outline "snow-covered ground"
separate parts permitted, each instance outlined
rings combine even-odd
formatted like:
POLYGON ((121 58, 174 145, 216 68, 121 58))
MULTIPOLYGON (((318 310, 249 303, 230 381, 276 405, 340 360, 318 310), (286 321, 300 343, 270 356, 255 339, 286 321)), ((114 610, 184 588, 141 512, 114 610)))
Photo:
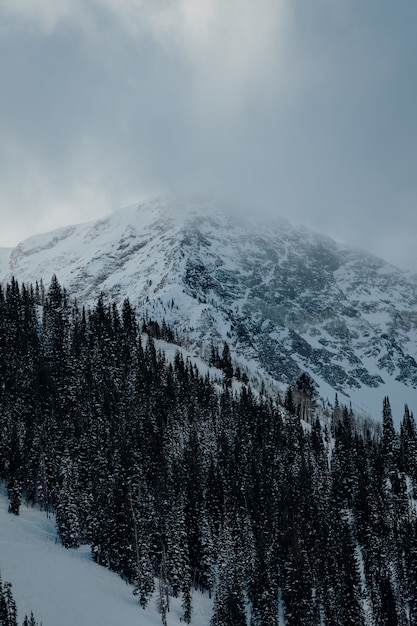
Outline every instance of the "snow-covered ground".
MULTIPOLYGON (((351 407, 355 414, 364 418, 369 418, 378 422, 382 422, 382 413, 384 397, 388 396, 389 398, 395 428, 399 431, 404 415, 404 408, 406 403, 411 412, 416 416, 417 408, 417 391, 411 387, 404 385, 391 376, 384 373, 384 380, 385 384, 378 387, 369 387, 365 386, 346 393, 337 392, 339 404, 351 407)), ((318 390, 319 395, 326 404, 334 405, 336 391, 329 385, 321 381, 318 390)), ((313 377, 314 379, 314 372, 308 372, 313 377)), ((375 368, 375 373, 379 372, 375 368)))
MULTIPOLYGON (((94 563, 91 559, 88 546, 68 550, 62 547, 57 536, 53 517, 48 517, 44 512, 22 505, 19 518, 8 513, 8 500, 2 487, 0 497, 0 569, 2 580, 11 582, 13 595, 17 603, 19 623, 23 622, 24 616, 32 611, 37 621, 44 626, 149 626, 158 626, 162 624, 161 617, 156 608, 156 592, 145 611, 141 607, 132 592, 133 587, 124 583, 117 575, 94 563)), ((192 626, 208 626, 212 612, 212 600, 199 592, 194 592, 192 626)), ((171 598, 170 612, 167 618, 168 626, 179 626, 182 612, 180 599, 171 598)))

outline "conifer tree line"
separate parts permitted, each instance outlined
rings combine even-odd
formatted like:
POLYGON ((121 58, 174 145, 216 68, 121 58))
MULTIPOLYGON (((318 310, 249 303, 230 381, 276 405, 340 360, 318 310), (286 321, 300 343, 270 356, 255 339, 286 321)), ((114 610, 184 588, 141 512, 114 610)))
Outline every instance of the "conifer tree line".
POLYGON ((171 597, 181 597, 184 623, 193 622, 193 595, 198 589, 213 596, 213 614, 209 626, 354 626, 417 625, 417 432, 413 415, 406 406, 399 433, 395 430, 388 397, 383 401, 381 429, 358 420, 350 409, 336 402, 327 421, 314 416, 308 425, 301 419, 314 400, 314 382, 304 374, 283 400, 253 393, 247 383, 232 384, 234 373, 228 348, 212 352, 212 360, 225 371, 223 386, 214 382, 178 353, 170 363, 156 347, 154 336, 174 341, 174 331, 149 320, 142 324, 127 299, 120 308, 100 297, 92 310, 79 309, 54 277, 49 288, 21 286, 14 280, 0 291, 0 478, 6 482, 11 513, 18 516, 22 501, 56 514, 57 530, 64 546, 71 549, 88 542, 95 561, 115 571, 131 584, 142 608, 157 594, 162 623, 167 624, 171 597))

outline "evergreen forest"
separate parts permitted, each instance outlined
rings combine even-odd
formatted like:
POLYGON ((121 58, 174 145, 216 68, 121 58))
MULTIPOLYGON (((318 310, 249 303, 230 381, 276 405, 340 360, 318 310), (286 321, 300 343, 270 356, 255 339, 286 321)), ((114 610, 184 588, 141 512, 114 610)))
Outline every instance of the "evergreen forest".
MULTIPOLYGON (((375 423, 360 418, 337 400, 326 410, 316 401, 314 381, 304 373, 283 398, 251 389, 247 378, 232 363, 228 346, 212 346, 212 363, 222 375, 218 378, 202 373, 179 349, 171 360, 157 347, 159 339, 176 344, 175 330, 141 317, 126 299, 120 307, 100 297, 92 309, 79 308, 54 276, 49 287, 20 285, 15 279, 0 290, 0 478, 7 487, 10 514, 18 516, 22 501, 56 515, 57 531, 64 546, 71 549, 87 542, 95 562, 111 569, 132 585, 141 611, 157 591, 161 622, 166 625, 171 597, 181 597, 184 623, 193 623, 193 595, 196 589, 213 597, 212 626, 417 626, 417 430, 413 415, 405 406, 399 431, 395 430, 388 397, 381 404, 381 415, 375 423)), ((6 605, 1 592, 0 610, 6 605)))

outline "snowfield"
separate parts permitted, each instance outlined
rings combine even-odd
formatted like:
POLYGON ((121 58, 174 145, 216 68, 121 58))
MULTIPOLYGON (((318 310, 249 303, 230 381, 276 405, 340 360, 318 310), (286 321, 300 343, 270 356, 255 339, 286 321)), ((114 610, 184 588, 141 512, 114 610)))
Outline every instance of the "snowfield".
MULTIPOLYGON (((119 576, 96 564, 91 559, 89 546, 83 546, 78 549, 65 549, 61 544, 56 532, 54 516, 47 516, 45 512, 22 505, 19 517, 8 514, 8 500, 3 486, 0 496, 0 571, 3 582, 8 581, 12 583, 12 591, 18 607, 18 622, 22 623, 25 615, 33 611, 36 621, 44 626, 154 626, 162 624, 161 617, 156 608, 157 591, 145 610, 141 608, 133 592, 133 586, 125 583, 119 576)), ((191 623, 195 626, 208 626, 212 612, 212 601, 205 595, 195 591, 193 595, 193 614, 191 623)), ((181 599, 171 598, 170 612, 167 617, 167 626, 175 626, 181 623, 181 599)))

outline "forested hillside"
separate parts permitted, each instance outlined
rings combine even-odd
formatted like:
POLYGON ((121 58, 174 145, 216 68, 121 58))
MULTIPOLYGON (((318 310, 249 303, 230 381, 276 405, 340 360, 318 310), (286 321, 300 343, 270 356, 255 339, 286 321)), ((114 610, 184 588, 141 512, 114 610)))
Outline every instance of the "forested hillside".
POLYGON ((316 409, 314 383, 308 376, 301 376, 283 399, 253 392, 231 361, 227 345, 212 347, 212 363, 222 372, 221 379, 202 374, 179 351, 171 361, 155 347, 156 338, 175 342, 175 330, 140 318, 126 299, 121 308, 100 298, 91 310, 80 309, 68 297, 55 278, 46 292, 40 287, 21 286, 14 280, 0 291, 0 476, 7 484, 11 514, 18 515, 22 500, 56 513, 58 532, 65 547, 89 543, 93 559, 134 583, 139 605, 145 607, 157 584, 162 624, 168 624, 170 597, 182 597, 184 623, 193 623, 192 587, 199 587, 214 597, 211 626, 338 625, 417 625, 417 436, 414 418, 406 406, 400 432, 395 432, 388 397, 382 407, 382 427, 358 420, 349 408, 335 403, 328 415, 316 409))

